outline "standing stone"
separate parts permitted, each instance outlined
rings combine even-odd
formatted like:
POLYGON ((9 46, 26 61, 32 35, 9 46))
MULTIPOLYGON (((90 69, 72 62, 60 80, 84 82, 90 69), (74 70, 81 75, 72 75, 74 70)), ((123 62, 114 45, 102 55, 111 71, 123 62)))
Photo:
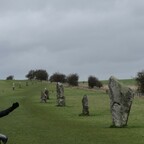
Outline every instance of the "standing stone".
POLYGON ((112 127, 123 127, 127 126, 128 119, 130 112, 134 95, 133 91, 129 88, 121 84, 115 77, 111 76, 109 80, 109 84, 108 84, 110 92, 109 96, 110 98, 110 108, 112 116, 112 127))
POLYGON ((89 116, 89 111, 88 100, 87 95, 84 95, 82 99, 82 108, 83 106, 82 113, 81 112, 80 116, 89 116))
POLYGON ((46 87, 44 90, 45 96, 46 94, 47 99, 49 99, 49 91, 46 87))
POLYGON ((63 83, 58 82, 56 86, 57 96, 57 106, 65 106, 65 99, 64 92, 64 88, 62 84, 63 83))
POLYGON ((46 92, 41 91, 41 102, 45 102, 46 104, 47 100, 47 97, 45 93, 46 92))
POLYGON ((15 89, 15 83, 13 83, 12 88, 14 91, 15 89))

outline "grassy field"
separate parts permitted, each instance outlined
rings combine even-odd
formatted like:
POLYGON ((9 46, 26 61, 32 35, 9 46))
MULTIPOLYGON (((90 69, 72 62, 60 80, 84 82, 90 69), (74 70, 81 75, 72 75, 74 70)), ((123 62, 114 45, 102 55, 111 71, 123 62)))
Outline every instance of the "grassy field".
MULTIPOLYGON (((66 107, 56 107, 56 99, 55 84, 53 83, 51 84, 47 82, 29 82, 29 86, 26 86, 26 81, 21 81, 21 89, 18 85, 19 81, 15 81, 16 87, 15 91, 12 90, 12 85, 13 81, 4 81, 0 80, 0 101, 1 99, 0 109, 2 110, 12 105, 13 102, 19 101, 20 107, 5 117, 1 118, 1 122, 0 133, 6 134, 9 138, 8 144, 122 144, 143 144, 144 140, 144 99, 141 97, 135 97, 133 103, 128 123, 128 127, 124 128, 108 128, 111 124, 111 116, 109 106, 109 96, 102 90, 91 90, 84 88, 73 87, 69 87, 65 86, 66 107), (82 117, 78 116, 82 111, 82 107, 81 100, 84 94, 88 95, 90 111, 90 116, 86 117, 82 117), (50 100, 46 103, 40 103, 40 93, 46 86, 50 92, 50 100)), ((135 85, 135 83, 128 80, 122 80, 127 85, 135 85)))

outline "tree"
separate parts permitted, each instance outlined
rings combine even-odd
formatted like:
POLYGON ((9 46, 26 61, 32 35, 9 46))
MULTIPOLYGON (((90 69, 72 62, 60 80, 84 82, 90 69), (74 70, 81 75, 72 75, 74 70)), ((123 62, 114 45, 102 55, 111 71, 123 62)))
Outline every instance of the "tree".
POLYGON ((40 80, 48 80, 48 74, 46 70, 38 69, 40 70, 36 70, 35 73, 35 79, 40 80))
POLYGON ((55 73, 51 76, 49 80, 52 82, 58 82, 65 83, 66 81, 66 75, 65 75, 61 73, 57 72, 55 73))
POLYGON ((138 91, 142 93, 144 93, 144 70, 142 71, 137 73, 137 75, 135 79, 136 79, 138 86, 138 91))
POLYGON ((67 77, 67 81, 69 85, 74 86, 78 86, 78 82, 79 78, 78 74, 74 73, 76 74, 69 74, 67 77))
POLYGON ((7 77, 6 80, 13 80, 15 78, 13 77, 15 76, 11 75, 7 77))
POLYGON ((28 78, 30 80, 35 79, 35 70, 30 70, 26 76, 26 78, 28 78))
POLYGON ((95 86, 100 88, 101 86, 102 88, 102 83, 98 80, 99 79, 94 76, 89 76, 88 79, 88 85, 91 89, 92 88, 95 86))
POLYGON ((25 76, 30 80, 34 79, 39 80, 48 80, 48 74, 46 70, 40 69, 38 70, 30 70, 28 74, 25 76))

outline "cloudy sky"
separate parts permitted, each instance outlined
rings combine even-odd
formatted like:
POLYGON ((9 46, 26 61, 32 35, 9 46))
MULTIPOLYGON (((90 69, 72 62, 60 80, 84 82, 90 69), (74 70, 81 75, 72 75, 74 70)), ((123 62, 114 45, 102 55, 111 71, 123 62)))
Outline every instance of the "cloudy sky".
POLYGON ((77 73, 80 80, 87 80, 90 75, 96 76, 100 80, 105 79, 109 79, 110 76, 113 75, 120 79, 131 78, 136 76, 137 72, 142 71, 144 67, 144 0, 0 0, 0 79, 4 79, 10 75, 14 75, 15 79, 25 79, 25 75, 31 70, 39 69, 43 69, 47 71, 50 76, 55 72, 59 72, 67 75, 73 73, 77 73))

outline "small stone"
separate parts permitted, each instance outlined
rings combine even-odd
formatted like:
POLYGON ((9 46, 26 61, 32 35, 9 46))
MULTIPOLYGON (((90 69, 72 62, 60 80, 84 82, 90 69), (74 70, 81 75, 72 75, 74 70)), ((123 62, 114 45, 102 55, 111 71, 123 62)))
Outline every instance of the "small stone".
POLYGON ((89 111, 88 100, 87 95, 84 95, 82 99, 82 108, 83 106, 82 113, 78 115, 80 116, 89 116, 89 111))

